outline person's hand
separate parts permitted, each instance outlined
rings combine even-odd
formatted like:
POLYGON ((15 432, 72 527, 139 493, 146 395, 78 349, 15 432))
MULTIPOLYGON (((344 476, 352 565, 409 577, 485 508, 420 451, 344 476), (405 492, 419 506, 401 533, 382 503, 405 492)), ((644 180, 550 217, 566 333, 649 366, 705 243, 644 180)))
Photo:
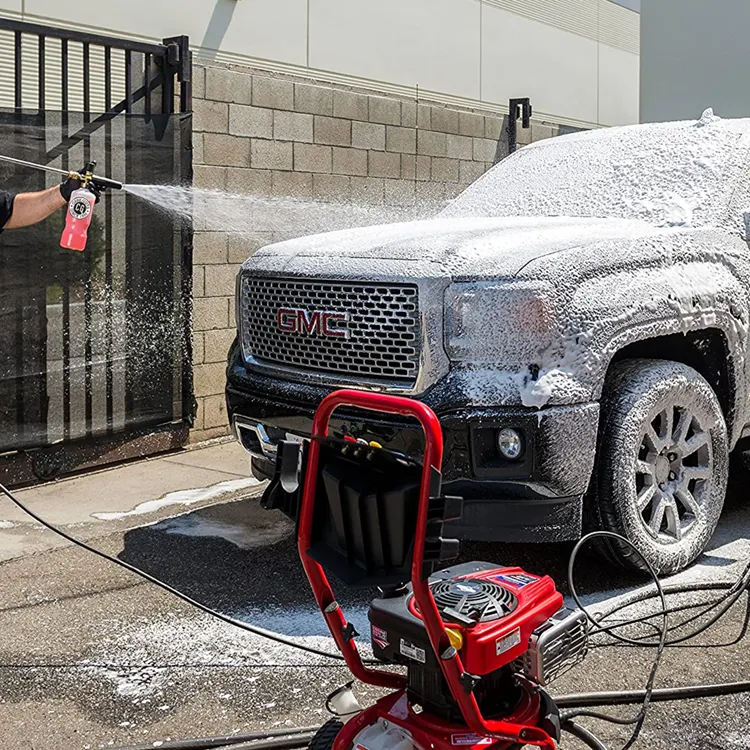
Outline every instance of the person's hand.
POLYGON ((63 198, 66 202, 70 201, 72 193, 82 186, 82 181, 77 177, 71 175, 60 184, 60 192, 63 198))
MULTIPOLYGON (((60 184, 60 192, 63 198, 68 203, 72 194, 75 190, 79 189, 83 186, 83 182, 78 177, 70 176, 60 184)), ((99 203, 101 198, 101 189, 92 181, 86 186, 88 190, 94 194, 95 198, 95 203, 99 203)))

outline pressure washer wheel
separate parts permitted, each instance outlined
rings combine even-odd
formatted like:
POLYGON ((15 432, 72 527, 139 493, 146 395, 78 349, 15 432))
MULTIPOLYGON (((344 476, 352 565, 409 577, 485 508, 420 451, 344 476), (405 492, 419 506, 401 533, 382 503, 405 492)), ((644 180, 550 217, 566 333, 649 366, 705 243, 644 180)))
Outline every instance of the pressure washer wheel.
MULTIPOLYGON (((626 360, 612 365, 602 398, 597 472, 592 485, 592 513, 599 528, 615 532, 629 539, 659 574, 672 574, 692 563, 704 550, 715 530, 722 510, 728 477, 728 446, 727 429, 719 400, 708 382, 695 370, 681 363, 662 360, 626 360)), ((639 556, 626 545, 613 540, 601 540, 599 549, 607 558, 623 567, 645 571, 647 567, 639 556)))
POLYGON ((331 750, 334 742, 338 734, 343 727, 343 723, 337 718, 331 718, 320 727, 313 737, 308 746, 308 750, 331 750))

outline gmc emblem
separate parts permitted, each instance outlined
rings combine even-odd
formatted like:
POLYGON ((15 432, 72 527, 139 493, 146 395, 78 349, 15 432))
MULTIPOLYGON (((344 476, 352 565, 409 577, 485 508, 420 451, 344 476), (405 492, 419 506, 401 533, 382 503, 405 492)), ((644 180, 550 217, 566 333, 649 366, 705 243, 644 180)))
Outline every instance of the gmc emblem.
POLYGON ((303 309, 291 308, 280 308, 277 313, 277 327, 280 331, 302 335, 329 337, 348 339, 351 332, 345 327, 349 319, 349 314, 344 312, 322 311, 315 311, 309 312, 303 309))

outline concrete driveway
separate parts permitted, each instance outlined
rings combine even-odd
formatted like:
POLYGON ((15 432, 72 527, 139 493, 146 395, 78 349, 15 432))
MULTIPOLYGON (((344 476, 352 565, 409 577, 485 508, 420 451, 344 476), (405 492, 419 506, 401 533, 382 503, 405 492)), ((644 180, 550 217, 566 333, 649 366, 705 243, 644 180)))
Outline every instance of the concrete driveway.
MULTIPOLYGON (((326 695, 349 678, 339 663, 280 645, 217 622, 128 573, 63 542, 24 520, 4 499, 0 503, 0 699, 0 732, 5 750, 97 748, 319 723, 328 718, 322 704, 326 695)), ((315 610, 295 552, 292 525, 277 513, 263 511, 257 502, 260 487, 246 477, 247 459, 233 443, 138 463, 21 492, 23 498, 46 518, 213 607, 320 648, 332 648, 322 619, 315 610)), ((750 697, 737 697, 652 706, 638 747, 661 750, 750 748, 750 697)), ((666 652, 657 682, 662 685, 749 679, 748 640, 727 646, 740 630, 744 611, 740 606, 699 642, 666 652)), ((747 476, 736 473, 725 516, 709 553, 683 579, 733 580, 750 552, 750 508, 743 502, 747 476)), ((584 665, 553 685, 554 693, 641 687, 645 680, 653 653, 650 649, 606 648, 593 650, 584 665)), ((462 558, 522 565, 531 571, 550 573, 564 590, 565 565, 571 545, 551 546, 464 544, 462 558)), ((588 602, 604 610, 617 595, 644 583, 612 570, 592 556, 582 557, 579 577, 588 602)), ((348 615, 365 634, 368 591, 347 590, 340 598, 348 615)), ((614 749, 622 746, 628 731, 588 721, 614 749)), ((376 695, 364 687, 358 691, 363 703, 376 695)), ((582 747, 566 738, 564 750, 582 747)))

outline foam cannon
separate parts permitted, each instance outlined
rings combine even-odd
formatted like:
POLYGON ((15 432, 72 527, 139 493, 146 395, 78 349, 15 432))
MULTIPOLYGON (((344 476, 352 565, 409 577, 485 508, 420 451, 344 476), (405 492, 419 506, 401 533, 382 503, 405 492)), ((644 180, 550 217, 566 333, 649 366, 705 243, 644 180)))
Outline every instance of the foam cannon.
POLYGON ((99 192, 109 188, 118 190, 123 188, 123 183, 93 174, 97 162, 92 161, 87 164, 82 173, 64 170, 6 156, 0 155, 0 161, 61 175, 67 178, 73 178, 81 181, 81 187, 74 191, 71 195, 66 214, 66 222, 60 243, 62 247, 73 250, 81 251, 85 249, 88 231, 99 192))

